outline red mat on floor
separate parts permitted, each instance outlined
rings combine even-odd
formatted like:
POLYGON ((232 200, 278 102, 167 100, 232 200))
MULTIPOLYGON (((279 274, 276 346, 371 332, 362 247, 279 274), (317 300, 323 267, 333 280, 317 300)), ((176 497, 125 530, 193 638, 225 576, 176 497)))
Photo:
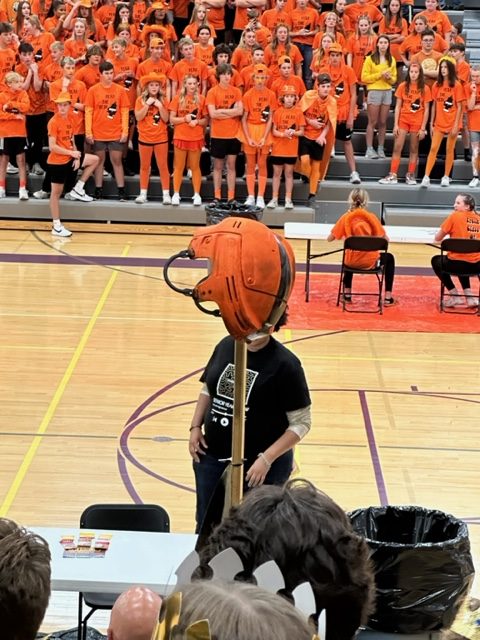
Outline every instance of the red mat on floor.
MULTIPOLYGON (((343 312, 341 305, 337 308, 336 301, 340 274, 312 274, 310 280, 310 301, 306 304, 304 290, 305 275, 299 274, 289 304, 289 327, 299 329, 358 330, 404 332, 473 333, 480 333, 480 317, 476 315, 464 315, 439 313, 439 282, 436 277, 416 276, 395 276, 394 297, 399 302, 391 307, 385 308, 383 314, 364 314, 343 312)), ((356 276, 353 282, 353 291, 371 291, 376 285, 373 276, 356 276)), ((354 298, 351 308, 367 308, 373 304, 373 298, 354 298)))

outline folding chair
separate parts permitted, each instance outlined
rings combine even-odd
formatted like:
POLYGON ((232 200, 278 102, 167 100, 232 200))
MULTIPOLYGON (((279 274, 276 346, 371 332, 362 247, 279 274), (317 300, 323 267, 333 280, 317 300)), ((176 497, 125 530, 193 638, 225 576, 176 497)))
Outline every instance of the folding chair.
POLYGON ((339 287, 337 298, 337 307, 342 297, 342 303, 343 311, 358 313, 383 313, 383 302, 382 293, 384 284, 385 270, 385 265, 378 261, 375 267, 371 269, 362 269, 349 266, 345 264, 346 252, 349 250, 367 252, 372 251, 381 251, 386 254, 388 247, 388 241, 385 237, 371 236, 351 236, 345 239, 344 244, 339 287), (346 305, 345 294, 344 277, 346 273, 362 275, 375 275, 377 280, 378 287, 378 291, 374 293, 366 292, 351 293, 351 296, 377 297, 378 301, 375 310, 355 309, 349 309, 346 305))
MULTIPOLYGON (((441 241, 441 275, 446 274, 452 276, 462 276, 475 278, 475 274, 469 273, 459 273, 456 271, 450 271, 444 267, 444 260, 447 256, 447 252, 452 252, 461 254, 480 253, 480 239, 447 238, 441 241)), ((445 286, 442 279, 440 289, 440 312, 453 313, 463 315, 480 315, 480 304, 477 308, 473 307, 462 310, 457 310, 454 308, 448 308, 448 312, 444 306, 445 286)), ((476 275, 479 283, 477 297, 480 297, 480 273, 476 275)), ((449 294, 455 296, 464 298, 464 293, 458 294, 449 294)))
MULTIPOLYGON (((82 514, 80 520, 80 528, 109 530, 155 532, 170 532, 169 516, 163 507, 150 504, 96 504, 88 507, 82 514)), ((86 640, 87 632, 87 622, 94 612, 98 610, 110 610, 120 594, 94 593, 79 593, 78 618, 78 627, 77 636, 78 640, 86 640), (82 609, 83 601, 91 609, 83 619, 82 609)))

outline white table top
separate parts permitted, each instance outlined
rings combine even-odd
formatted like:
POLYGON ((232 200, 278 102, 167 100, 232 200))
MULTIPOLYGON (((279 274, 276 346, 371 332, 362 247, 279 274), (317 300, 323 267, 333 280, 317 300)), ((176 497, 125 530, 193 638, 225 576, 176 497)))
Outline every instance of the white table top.
MULTIPOLYGON (((390 242, 407 243, 414 243, 425 244, 434 242, 434 237, 439 228, 425 227, 397 226, 387 225, 384 228, 390 242)), ((322 223, 308 223, 286 222, 284 228, 286 239, 322 240, 326 240, 334 225, 322 223)))
MULTIPOLYGON (((78 538, 79 529, 67 528, 34 527, 30 530, 45 538, 49 545, 52 557, 52 590, 92 592, 119 593, 134 585, 143 585, 160 594, 166 594, 176 583, 175 571, 186 556, 194 549, 198 537, 194 534, 133 532, 113 531, 109 549, 104 558, 63 558, 64 550, 59 540, 66 535, 74 535, 78 538)), ((102 529, 94 532, 99 534, 108 532, 102 529)))

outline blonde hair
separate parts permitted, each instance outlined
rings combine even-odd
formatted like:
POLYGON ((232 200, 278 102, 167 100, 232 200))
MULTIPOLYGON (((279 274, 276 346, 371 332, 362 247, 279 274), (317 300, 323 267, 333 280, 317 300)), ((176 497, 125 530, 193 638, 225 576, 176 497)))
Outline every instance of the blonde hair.
POLYGON ((348 203, 351 210, 358 208, 367 208, 369 201, 369 197, 368 193, 365 189, 359 188, 354 188, 350 193, 348 197, 348 203))
POLYGON ((9 86, 15 82, 22 82, 24 81, 24 77, 18 73, 13 71, 6 73, 4 80, 5 84, 9 86))
POLYGON ((187 92, 186 85, 186 81, 191 78, 195 79, 197 83, 197 88, 193 97, 195 104, 199 104, 200 101, 199 96, 200 95, 199 90, 199 85, 197 76, 190 74, 183 77, 182 86, 180 90, 179 97, 179 105, 184 106, 186 98, 187 92))
POLYGON ((171 640, 183 640, 188 626, 197 620, 208 619, 212 637, 219 640, 293 640, 311 640, 314 632, 304 616, 288 601, 282 597, 250 584, 237 582, 225 583, 213 580, 195 582, 182 588, 182 606, 179 624, 173 631, 171 640))
POLYGON ((39 30, 44 31, 44 29, 42 25, 40 20, 37 15, 32 14, 31 16, 30 14, 29 21, 30 25, 39 30))

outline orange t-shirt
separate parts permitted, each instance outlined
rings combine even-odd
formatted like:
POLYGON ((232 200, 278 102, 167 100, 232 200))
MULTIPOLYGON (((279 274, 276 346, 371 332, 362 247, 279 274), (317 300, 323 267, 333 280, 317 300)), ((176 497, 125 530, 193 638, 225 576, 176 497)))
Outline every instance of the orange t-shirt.
POLYGON ((208 68, 206 64, 195 58, 190 61, 183 59, 175 64, 169 74, 169 79, 177 82, 180 86, 185 76, 190 75, 196 76, 200 84, 204 80, 208 80, 208 68))
POLYGON ((352 54, 352 66, 357 78, 361 78, 362 69, 365 58, 374 51, 377 37, 374 35, 369 35, 361 36, 351 35, 347 42, 347 52, 352 54))
POLYGON ((425 113, 425 109, 432 99, 430 88, 426 85, 423 90, 418 89, 417 84, 412 82, 407 90, 407 82, 402 82, 398 87, 394 95, 402 101, 399 117, 399 121, 400 127, 404 123, 414 128, 419 128, 422 124, 425 113))
POLYGON ((210 27, 217 30, 221 30, 225 29, 225 10, 224 6, 220 7, 208 7, 207 3, 208 12, 207 16, 210 27))
POLYGON ((136 77, 138 81, 142 77, 151 73, 160 74, 165 76, 165 82, 162 86, 166 87, 167 78, 172 68, 172 64, 162 59, 156 62, 151 58, 149 58, 138 65, 136 77))
POLYGON ((339 67, 335 67, 326 64, 323 70, 331 76, 331 94, 337 102, 337 122, 346 122, 350 112, 351 90, 351 86, 357 83, 357 78, 353 69, 344 64, 339 67))
POLYGON ((466 60, 459 60, 456 65, 456 69, 457 77, 462 84, 468 83, 470 79, 471 68, 469 64, 466 60))
MULTIPOLYGON (((474 211, 455 211, 441 225, 442 231, 453 238, 480 239, 480 215, 474 211)), ((474 263, 480 261, 480 253, 460 254, 449 251, 448 257, 453 260, 460 260, 474 263)))
MULTIPOLYGON (((354 235, 359 236, 376 236, 385 237, 385 231, 379 219, 372 213, 362 208, 358 208, 344 214, 337 222, 334 226, 331 233, 338 240, 354 235)), ((345 257, 345 263, 352 268, 369 269, 374 267, 379 257, 379 252, 375 251, 369 252, 347 250, 345 257)))
POLYGON ((39 64, 43 62, 51 62, 50 45, 55 42, 55 38, 52 33, 47 32, 43 32, 36 36, 27 40, 31 44, 34 49, 34 60, 39 64))
POLYGON ((298 47, 292 43, 287 54, 285 44, 279 44, 274 50, 270 44, 265 48, 264 57, 266 66, 268 66, 273 78, 279 77, 280 73, 278 65, 278 61, 280 57, 285 56, 289 57, 292 63, 292 72, 295 73, 295 66, 302 63, 303 57, 298 47))
POLYGON ((279 24, 288 26, 291 31, 292 20, 289 12, 285 8, 279 11, 278 9, 275 8, 264 11, 260 18, 261 24, 272 32, 272 33, 279 24))
POLYGON ((278 99, 282 91, 285 86, 294 86, 297 96, 300 97, 305 93, 306 89, 305 85, 301 77, 291 74, 287 79, 282 76, 277 77, 268 87, 274 92, 278 99))
POLYGON ((243 97, 244 111, 248 113, 247 119, 247 123, 254 124, 264 124, 268 119, 268 114, 278 108, 278 103, 275 94, 270 89, 266 88, 260 90, 255 87, 246 92, 243 97))
POLYGON ((233 52, 231 59, 231 63, 238 71, 249 65, 253 63, 252 51, 238 46, 233 52))
POLYGON ((95 10, 95 16, 102 24, 106 29, 110 22, 114 20, 115 13, 116 9, 116 5, 112 3, 111 5, 104 5, 99 8, 95 10))
MULTIPOLYGON (((50 120, 48 124, 48 137, 54 137, 57 145, 65 149, 72 150, 74 149, 73 141, 74 131, 74 120, 69 111, 66 118, 57 113, 50 120)), ((62 165, 67 163, 73 158, 70 156, 57 153, 51 151, 48 156, 47 161, 50 164, 62 165)))
POLYGON ((78 80, 82 81, 86 86, 87 90, 96 84, 100 82, 100 75, 99 66, 93 66, 88 64, 76 71, 74 77, 78 80))
POLYGON ((344 13, 349 18, 354 30, 360 17, 360 16, 367 15, 370 19, 372 23, 379 23, 383 18, 383 14, 375 5, 371 4, 361 4, 357 2, 353 2, 355 3, 346 6, 344 13))
MULTIPOLYGON (((452 26, 450 21, 447 15, 443 11, 439 10, 429 11, 425 10, 415 15, 415 19, 420 16, 424 17, 427 21, 428 27, 437 33, 445 39, 446 34, 452 30, 452 26)), ((414 30, 413 22, 410 26, 410 31, 414 30)))
MULTIPOLYGON (((204 96, 198 95, 198 103, 188 94, 181 103, 179 93, 170 101, 169 111, 175 113, 177 117, 184 117, 189 114, 196 112, 197 119, 203 118, 205 114, 205 100, 204 96)), ((173 139, 196 141, 204 139, 204 127, 198 124, 192 128, 188 123, 184 122, 174 126, 174 130, 173 139)))
MULTIPOLYGON (((76 110, 73 105, 77 103, 85 104, 87 89, 84 83, 79 80, 73 79, 69 84, 67 90, 73 100, 68 114, 72 117, 74 124, 74 134, 83 134, 85 131, 85 124, 84 111, 76 110)), ((53 102, 63 90, 63 78, 60 78, 52 83, 49 88, 50 99, 54 105, 54 111, 57 112, 57 105, 53 102)))
POLYGON ((120 74, 130 72, 132 73, 131 77, 116 81, 119 86, 123 88, 128 97, 130 110, 133 110, 137 95, 136 88, 137 84, 136 77, 138 63, 136 59, 124 57, 123 59, 113 58, 111 61, 114 67, 114 77, 120 74))
MULTIPOLYGON (((306 124, 304 114, 298 106, 287 108, 282 106, 275 110, 273 117, 273 126, 278 130, 283 132, 289 129, 293 129, 297 131, 306 124)), ((292 139, 273 136, 272 149, 271 156, 288 157, 297 157, 298 153, 298 146, 299 138, 293 135, 292 139)))
MULTIPOLYGON (((318 49, 321 47, 321 43, 323 36, 327 33, 324 31, 319 31, 315 36, 313 42, 313 49, 318 49)), ((346 43, 346 39, 339 31, 335 31, 335 40, 342 48, 345 52, 346 43)))
MULTIPOLYGON (((410 62, 415 62, 421 65, 424 70, 429 69, 435 70, 438 72, 438 62, 442 56, 442 54, 434 50, 432 50, 428 55, 421 50, 410 58, 410 62)), ((438 77, 438 73, 436 78, 430 78, 425 75, 425 81, 427 85, 431 88, 436 81, 438 77)))
POLYGON ((26 91, 22 90, 16 92, 12 91, 9 87, 4 85, 0 94, 0 104, 4 105, 8 105, 8 111, 0 110, 0 138, 13 137, 26 137, 26 122, 25 117, 21 119, 16 117, 20 114, 26 115, 29 111, 30 107, 30 103, 28 95, 26 91))
MULTIPOLYGON (((85 104, 86 109, 91 109, 92 119, 92 132, 94 140, 103 141, 114 141, 119 139, 123 135, 128 133, 128 127, 124 132, 122 128, 123 123, 122 114, 122 110, 129 110, 129 103, 127 93, 122 87, 115 83, 107 88, 101 82, 88 89, 85 104)), ((128 126, 128 113, 126 120, 128 126)), ((87 135, 90 133, 86 131, 87 135)))
MULTIPOLYGON (((191 38, 194 42, 198 42, 198 33, 200 26, 196 23, 189 23, 183 31, 183 35, 191 38)), ((209 26, 211 33, 211 37, 216 39, 216 31, 209 22, 207 26, 209 26)), ((210 13, 209 16, 210 19, 210 13)), ((206 25, 201 25, 204 26, 206 25)))
POLYGON ((214 45, 208 45, 205 47, 201 46, 197 43, 194 47, 194 57, 202 62, 208 66, 213 66, 213 57, 214 45))
POLYGON ((43 24, 52 4, 52 0, 44 0, 42 4, 42 0, 32 0, 31 7, 31 11, 32 15, 37 15, 42 23, 43 24), (43 3, 43 8, 42 6, 43 3))
MULTIPOLYGON (((168 141, 168 134, 167 125, 161 118, 159 109, 153 105, 149 105, 146 116, 141 120, 137 120, 137 125, 139 140, 140 143, 154 144, 163 143, 168 141)), ((135 110, 138 110, 145 106, 145 104, 142 97, 138 97, 135 104, 135 110)))
MULTIPOLYGON (((48 82, 50 84, 59 79, 63 77, 63 70, 60 64, 55 62, 51 62, 46 64, 40 65, 40 72, 43 78, 44 82, 48 82)), ((47 112, 55 112, 55 105, 47 95, 45 107, 47 112)), ((44 83, 44 89, 46 86, 44 83)))
POLYGON ((457 112, 461 105, 465 100, 465 94, 462 86, 457 80, 453 88, 447 85, 439 85, 435 83, 432 88, 432 97, 435 104, 435 112, 434 129, 444 133, 450 132, 453 128, 456 118, 457 112))
POLYGON ((336 128, 337 114, 337 105, 335 99, 330 95, 325 99, 319 98, 317 91, 313 90, 306 93, 303 97, 299 105, 307 119, 316 120, 322 125, 321 129, 317 129, 313 127, 307 122, 305 127, 304 136, 311 140, 315 140, 321 134, 323 130, 329 122, 334 133, 336 128))
MULTIPOLYGON (((311 31, 319 27, 319 15, 317 11, 310 7, 306 7, 305 9, 294 9, 291 13, 292 26, 291 31, 294 33, 304 29, 311 31)), ((302 36, 298 35, 293 37, 293 42, 302 44, 313 45, 314 35, 302 36)))
POLYGON ((86 55, 87 48, 95 43, 91 40, 87 40, 86 42, 83 40, 67 39, 64 44, 64 56, 69 56, 77 60, 76 65, 80 66, 85 63, 82 61, 77 61, 80 58, 86 55))
MULTIPOLYGON (((39 115, 45 113, 46 109, 46 97, 43 90, 36 91, 34 87, 34 81, 32 76, 29 87, 27 91, 30 103, 30 107, 27 115, 39 115)), ((28 68, 22 63, 15 66, 15 71, 25 78, 28 73, 28 68)), ((39 70, 39 76, 40 74, 40 68, 39 70)))
MULTIPOLYGON (((467 110, 468 127, 470 131, 480 132, 480 85, 476 85, 475 92, 475 105, 476 109, 471 110, 467 110)), ((472 93, 472 89, 469 83, 464 85, 464 90, 467 102, 468 102, 472 93)))
MULTIPOLYGON (((205 104, 208 111, 208 105, 212 105, 217 109, 229 109, 234 107, 235 103, 242 101, 242 95, 240 90, 231 84, 228 88, 223 88, 218 84, 209 90, 206 96, 205 104)), ((212 138, 230 139, 236 137, 240 126, 240 116, 224 119, 210 118, 210 133, 212 138)))
MULTIPOLYGON (((344 14, 340 16, 337 13, 337 29, 342 30, 346 38, 355 31, 355 25, 348 16, 344 14)), ((328 12, 323 12, 319 18, 320 28, 324 29, 325 18, 328 12)))
MULTIPOLYGON (((243 79, 238 71, 234 67, 231 82, 232 85, 239 88, 243 87, 243 79)), ((216 76, 216 66, 209 70, 209 75, 207 84, 209 88, 216 86, 218 83, 216 76)))
POLYGON ((9 49, 0 49, 0 82, 2 82, 6 74, 14 69, 16 61, 16 57, 15 53, 12 49, 8 48, 9 49))

